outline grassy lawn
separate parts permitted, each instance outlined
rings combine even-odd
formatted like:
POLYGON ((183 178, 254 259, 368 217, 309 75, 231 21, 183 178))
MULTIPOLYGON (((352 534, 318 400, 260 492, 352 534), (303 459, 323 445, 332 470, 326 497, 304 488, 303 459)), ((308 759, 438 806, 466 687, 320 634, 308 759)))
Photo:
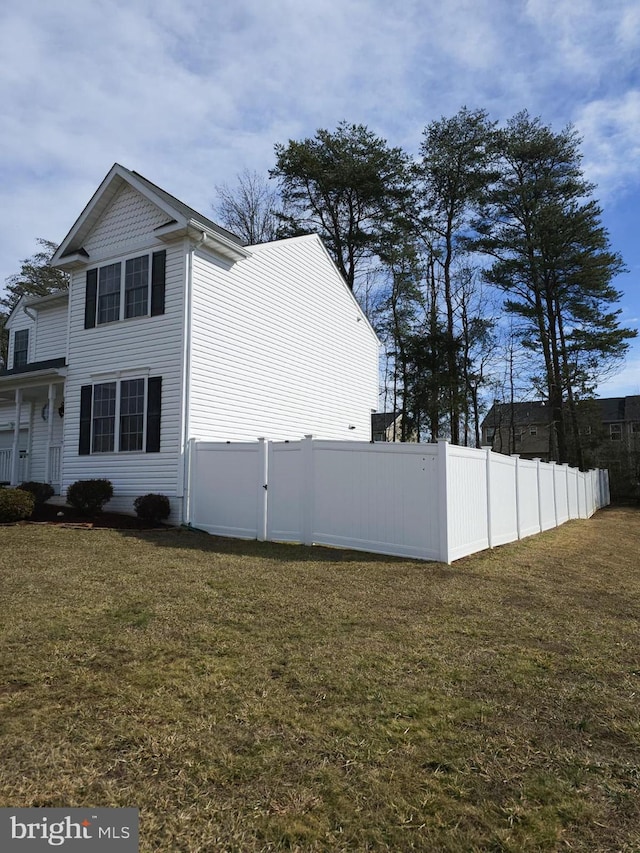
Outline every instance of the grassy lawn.
POLYGON ((0 528, 0 806, 139 806, 142 851, 451 851, 640 851, 640 511, 620 507, 519 543, 469 557, 449 567, 332 550, 222 540, 186 531, 140 533, 25 526, 0 528))

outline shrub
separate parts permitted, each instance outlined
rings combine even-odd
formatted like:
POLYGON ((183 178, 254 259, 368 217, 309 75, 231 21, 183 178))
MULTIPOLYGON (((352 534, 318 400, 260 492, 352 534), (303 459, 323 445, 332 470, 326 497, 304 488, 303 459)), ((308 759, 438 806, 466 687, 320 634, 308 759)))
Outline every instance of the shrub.
POLYGON ((67 495, 67 503, 84 515, 90 516, 101 511, 103 507, 113 496, 113 487, 110 481, 105 479, 93 479, 89 480, 80 480, 75 482, 68 488, 67 495))
POLYGON ((134 502, 134 507, 138 517, 144 521, 153 524, 157 524, 163 521, 169 517, 171 509, 169 499, 165 495, 159 494, 147 494, 137 498, 134 502))
POLYGON ((31 481, 23 482, 18 488, 23 491, 30 493, 34 498, 36 508, 37 507, 45 503, 55 493, 53 488, 50 484, 31 481))
POLYGON ((8 489, 0 488, 0 523, 10 523, 26 519, 32 515, 35 505, 35 499, 29 492, 13 488, 8 489))

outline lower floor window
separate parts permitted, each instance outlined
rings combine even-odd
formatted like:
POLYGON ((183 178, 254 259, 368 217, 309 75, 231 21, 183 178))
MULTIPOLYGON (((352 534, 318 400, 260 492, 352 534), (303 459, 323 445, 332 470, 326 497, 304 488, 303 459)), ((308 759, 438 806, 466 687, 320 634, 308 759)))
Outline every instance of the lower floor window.
POLYGON ((137 451, 159 452, 160 443, 161 377, 122 379, 82 387, 79 454, 137 451))
POLYGON ((128 451, 143 450, 145 397, 145 383, 143 379, 121 381, 120 393, 119 450, 128 451))
POLYGON ((92 427, 92 452, 109 452, 114 450, 115 434, 116 390, 117 386, 115 382, 94 385, 92 427))

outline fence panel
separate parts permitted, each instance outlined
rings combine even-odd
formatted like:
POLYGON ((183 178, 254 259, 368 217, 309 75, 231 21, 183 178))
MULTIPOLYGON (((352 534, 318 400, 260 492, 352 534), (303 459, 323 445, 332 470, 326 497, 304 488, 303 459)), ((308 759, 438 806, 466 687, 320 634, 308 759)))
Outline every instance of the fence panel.
POLYGON ((517 467, 518 477, 518 504, 519 538, 523 538, 541 532, 540 519, 540 512, 538 488, 538 461, 519 459, 517 467))
POLYGON ((425 445, 314 441, 313 446, 312 473, 312 523, 311 538, 313 542, 395 555, 438 560, 440 556, 440 526, 443 521, 439 513, 438 454, 436 445, 425 445))
POLYGON ((565 523, 569 518, 567 467, 566 465, 553 465, 554 475, 555 503, 556 507, 556 521, 557 525, 565 523))
POLYGON ((448 448, 447 461, 447 508, 448 530, 448 551, 450 561, 489 547, 487 492, 487 467, 485 453, 480 450, 452 445, 444 445, 448 448))
POLYGON ((569 468, 567 475, 568 500, 569 508, 569 519, 577 519, 579 516, 578 491, 578 470, 574 468, 569 468))
MULTIPOLYGON (((489 498, 489 538, 491 547, 510 542, 518 538, 518 502, 517 462, 516 458, 488 452, 489 480, 488 488, 489 498)), ((536 518, 537 516, 537 501, 536 503, 536 518)))
POLYGON ((263 519, 264 515, 263 506, 265 500, 266 468, 265 461, 266 447, 264 443, 233 443, 193 442, 191 446, 190 473, 190 524, 213 534, 241 538, 255 538, 264 539, 263 519))
POLYGON ((584 519, 588 517, 587 506, 586 483, 586 474, 583 472, 577 472, 578 496, 578 517, 584 519))
POLYGON ((554 466, 547 464, 540 464, 538 469, 539 479, 540 526, 542 531, 550 529, 556 526, 555 494, 554 485, 554 466))

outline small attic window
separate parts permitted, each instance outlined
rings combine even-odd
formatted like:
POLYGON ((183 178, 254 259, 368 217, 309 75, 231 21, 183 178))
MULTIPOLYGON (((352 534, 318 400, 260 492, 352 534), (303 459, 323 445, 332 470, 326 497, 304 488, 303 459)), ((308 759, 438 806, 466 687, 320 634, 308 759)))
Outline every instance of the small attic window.
POLYGON ((29 329, 24 329, 22 330, 17 330, 14 334, 14 344, 13 367, 15 368, 28 364, 28 355, 29 333, 29 329))

